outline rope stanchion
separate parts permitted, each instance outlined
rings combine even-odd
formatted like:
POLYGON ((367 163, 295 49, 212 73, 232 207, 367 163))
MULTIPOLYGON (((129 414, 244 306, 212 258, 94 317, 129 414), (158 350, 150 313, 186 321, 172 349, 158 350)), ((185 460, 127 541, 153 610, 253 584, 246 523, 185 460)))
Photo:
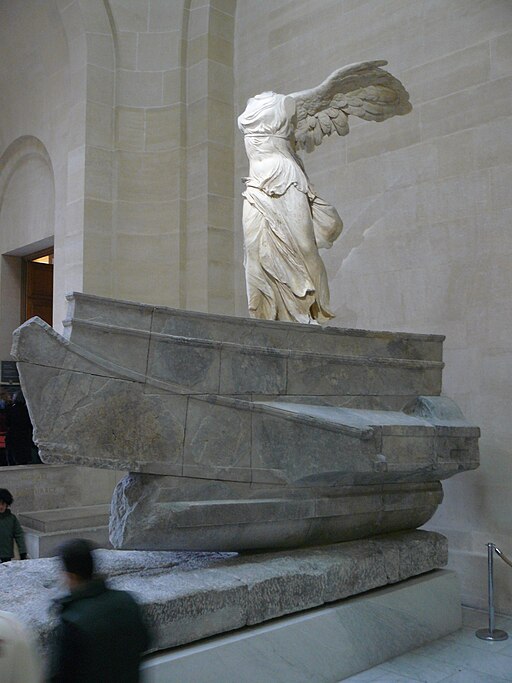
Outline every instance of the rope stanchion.
POLYGON ((495 552, 508 564, 512 567, 512 563, 494 543, 487 543, 488 555, 488 628, 477 630, 475 635, 482 640, 493 641, 502 641, 507 639, 508 635, 506 631, 499 629, 495 629, 494 591, 493 557, 495 552))

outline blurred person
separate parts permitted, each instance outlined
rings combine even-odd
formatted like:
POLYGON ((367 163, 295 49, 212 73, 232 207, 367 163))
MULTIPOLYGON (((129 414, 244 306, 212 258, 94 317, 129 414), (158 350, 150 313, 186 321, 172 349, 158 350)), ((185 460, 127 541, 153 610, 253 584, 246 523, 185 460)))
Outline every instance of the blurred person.
POLYGON ((27 559, 27 554, 25 542, 24 533, 17 517, 11 512, 10 507, 13 502, 13 497, 9 490, 1 488, 0 491, 0 563, 9 562, 14 556, 14 541, 16 541, 21 560, 27 559))
POLYGON ((36 649, 27 632, 14 615, 8 612, 0 611, 0 683, 41 683, 41 674, 36 649))
POLYGON ((94 573, 94 560, 91 543, 84 539, 74 539, 64 543, 57 551, 62 564, 64 579, 70 593, 57 601, 57 608, 60 614, 60 623, 56 633, 47 682, 52 683, 139 683, 140 658, 149 645, 148 632, 143 620, 139 606, 129 593, 108 588, 103 579, 94 573))

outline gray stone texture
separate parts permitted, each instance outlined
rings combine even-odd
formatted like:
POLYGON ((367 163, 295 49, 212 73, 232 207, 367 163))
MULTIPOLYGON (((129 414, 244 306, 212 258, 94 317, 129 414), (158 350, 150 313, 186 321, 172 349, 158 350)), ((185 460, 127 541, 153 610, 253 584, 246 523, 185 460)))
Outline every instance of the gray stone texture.
POLYGON ((25 323, 14 333, 13 349, 35 430, 34 435, 44 461, 123 470, 144 475, 135 485, 133 476, 118 486, 114 499, 111 533, 115 547, 149 549, 238 550, 334 542, 422 525, 437 507, 432 497, 427 504, 415 484, 432 483, 478 466, 478 429, 467 423, 455 404, 441 394, 442 337, 349 330, 208 315, 75 294, 69 297, 70 311, 64 339, 37 318, 25 323), (345 511, 321 514, 326 499, 349 499, 342 487, 359 487, 355 499, 361 500, 367 486, 401 485, 405 496, 416 490, 417 502, 385 510, 378 494, 376 508, 357 512, 350 521, 345 511), (197 498, 192 480, 210 481, 208 495, 197 498), (181 477, 189 498, 177 497, 172 477, 181 477), (175 497, 164 501, 149 494, 157 479, 158 497, 167 487, 175 497), (239 483, 242 488, 226 496, 224 484, 239 483), (321 487, 330 487, 330 495, 317 490, 321 487))
MULTIPOLYGON (((240 555, 221 553, 96 551, 97 570, 105 576, 113 587, 130 591, 140 603, 153 634, 151 650, 161 650, 333 602, 375 588, 395 583, 445 565, 447 561, 447 542, 441 535, 422 531, 415 531, 377 537, 370 539, 298 550, 240 555)), ((38 637, 45 651, 57 622, 50 612, 51 600, 59 594, 59 565, 55 558, 0 564, 0 601, 3 609, 14 612, 38 637)))

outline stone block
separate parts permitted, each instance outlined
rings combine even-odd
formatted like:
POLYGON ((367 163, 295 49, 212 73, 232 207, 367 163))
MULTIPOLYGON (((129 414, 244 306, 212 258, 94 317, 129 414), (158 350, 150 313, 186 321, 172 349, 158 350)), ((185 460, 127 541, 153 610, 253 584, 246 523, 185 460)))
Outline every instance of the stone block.
POLYGON ((292 421, 284 421, 274 417, 255 412, 253 416, 253 426, 252 437, 253 449, 252 464, 254 468, 277 470, 281 471, 288 482, 314 482, 318 485, 333 483, 344 485, 353 483, 360 471, 367 470, 369 460, 375 452, 375 446, 371 440, 363 441, 335 431, 317 429, 311 424, 292 421))
POLYGON ((124 201, 155 201, 169 201, 169 187, 177 184, 179 172, 176 156, 173 151, 167 150, 163 151, 140 154, 135 152, 127 152, 119 151, 118 156, 119 188, 119 198, 124 201))
POLYGON ((175 68, 164 72, 163 79, 163 105, 175 104, 181 102, 183 98, 181 85, 183 73, 182 68, 175 68))
POLYGON ((287 360, 284 354, 279 354, 270 350, 261 349, 258 353, 232 345, 223 345, 221 351, 220 384, 220 393, 227 394, 261 393, 269 395, 286 393, 287 369, 287 360))
POLYGON ((307 356, 299 354, 291 354, 288 363, 288 378, 287 391, 291 394, 334 395, 365 394, 376 395, 389 392, 391 386, 395 394, 419 394, 434 395, 439 393, 441 388, 441 374, 442 366, 402 361, 391 361, 359 360, 347 358, 322 357, 318 355, 307 356))
POLYGON ((218 393, 219 389, 220 357, 220 347, 213 345, 206 345, 194 340, 166 338, 152 336, 149 351, 147 375, 164 382, 177 385, 194 393, 218 393))
POLYGON ((144 151, 145 122, 145 111, 140 108, 116 106, 116 145, 118 149, 129 151, 144 151))
POLYGON ((183 20, 182 11, 182 6, 175 3, 169 3, 168 0, 150 0, 149 13, 149 20, 148 31, 169 31, 181 29, 181 24, 183 20))
POLYGON ((181 109, 180 105, 175 105, 162 108, 153 108, 148 110, 145 115, 145 150, 149 152, 154 151, 177 149, 181 144, 181 109))
POLYGON ((130 107, 150 107, 163 105, 163 72, 151 71, 137 71, 122 69, 117 70, 116 89, 116 101, 118 105, 130 107))
POLYGON ((198 470, 205 472, 202 476, 206 476, 210 466, 216 470, 224 467, 227 479, 231 468, 247 468, 247 477, 250 482, 251 444, 251 415, 249 411, 238 411, 234 413, 230 408, 202 401, 198 401, 191 398, 188 407, 184 451, 184 467, 196 466, 198 470))
MULTIPOLYGON (((161 650, 291 614, 334 601, 428 571, 446 563, 446 539, 431 532, 410 532, 317 548, 238 556, 216 553, 130 553, 106 550, 96 551, 97 567, 113 587, 130 591, 143 606, 144 614, 153 631, 152 650, 161 650)), ((41 646, 46 649, 56 622, 48 610, 51 599, 57 593, 59 573, 57 560, 42 559, 25 562, 11 562, 1 566, 0 595, 4 608, 17 614, 39 638, 41 646)))
POLYGON ((142 3, 138 0, 111 0, 111 9, 113 17, 117 30, 122 31, 147 31, 148 20, 149 2, 142 3))
POLYGON ((136 70, 137 64, 137 44, 138 34, 134 31, 122 31, 120 30, 116 32, 117 44, 116 56, 118 61, 116 68, 128 70, 136 70))
POLYGON ((85 159, 85 196, 109 202, 112 198, 113 168, 112 151, 88 146, 87 145, 85 159))
POLYGON ((96 102, 102 103, 110 106, 114 106, 114 70, 93 64, 89 64, 87 70, 87 99, 96 102))
POLYGON ((139 33, 137 64, 139 71, 164 71, 168 69, 175 68, 180 65, 181 37, 181 32, 177 26, 174 30, 163 32, 163 29, 159 29, 159 32, 139 33))

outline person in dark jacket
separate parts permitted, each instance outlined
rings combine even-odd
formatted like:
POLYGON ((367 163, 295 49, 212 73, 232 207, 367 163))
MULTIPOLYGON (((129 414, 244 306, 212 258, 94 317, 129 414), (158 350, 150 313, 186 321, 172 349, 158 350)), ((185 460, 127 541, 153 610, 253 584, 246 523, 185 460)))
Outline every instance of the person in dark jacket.
POLYGON ((14 394, 12 404, 7 407, 6 414, 7 430, 6 439, 7 459, 9 465, 25 465, 30 463, 32 459, 32 449, 34 446, 32 437, 33 429, 23 394, 20 389, 14 394))
POLYGON ((63 565, 65 580, 69 589, 69 594, 57 601, 57 608, 60 613, 60 623, 56 634, 47 683, 138 683, 141 654, 148 648, 149 638, 138 603, 126 592, 108 588, 102 578, 94 575, 94 562, 91 543, 84 539, 74 539, 63 544, 59 549, 59 555, 63 565))
POLYGON ((0 491, 0 561, 1 563, 10 561, 14 556, 14 546, 13 541, 15 540, 22 560, 27 559, 27 554, 23 530, 16 516, 9 509, 13 502, 13 497, 9 490, 1 488, 0 491))

